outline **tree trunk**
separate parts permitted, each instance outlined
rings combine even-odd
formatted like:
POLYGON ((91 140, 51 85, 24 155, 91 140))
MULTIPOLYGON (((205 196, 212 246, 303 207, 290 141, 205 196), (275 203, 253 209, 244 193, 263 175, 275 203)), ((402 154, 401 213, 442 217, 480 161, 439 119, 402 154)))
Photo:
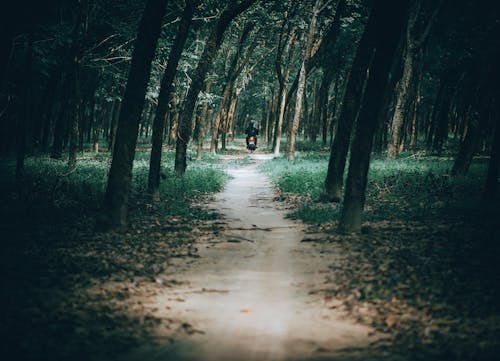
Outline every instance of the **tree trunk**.
POLYGON ((125 228, 127 224, 128 201, 132 176, 132 170, 138 133, 138 127, 141 115, 150 74, 151 66, 161 28, 162 19, 166 9, 166 0, 148 0, 143 13, 134 49, 127 83, 121 109, 112 160, 105 197, 105 205, 107 213, 107 226, 114 228, 125 228))
POLYGON ((399 82, 397 92, 397 98, 392 121, 390 139, 388 144, 387 157, 389 159, 395 159, 399 153, 401 137, 400 133, 403 127, 404 120, 407 113, 408 99, 410 85, 413 78, 413 71, 414 65, 413 52, 411 49, 407 49, 403 54, 404 61, 403 64, 403 75, 399 82))
MULTIPOLYGON (((208 101, 203 104, 200 112, 198 128, 198 135, 197 154, 196 159, 199 160, 202 158, 204 137, 206 132, 207 117, 209 105, 208 101)), ((205 94, 209 94, 211 90, 212 81, 210 80, 206 82, 205 89, 205 94)))
POLYGON ((311 57, 312 48, 316 26, 317 19, 320 9, 322 0, 316 0, 313 10, 311 21, 309 25, 309 30, 306 42, 306 50, 301 64, 296 95, 296 100, 294 116, 291 125, 289 129, 287 147, 287 155, 288 161, 293 161, 295 157, 295 146, 298 128, 302 110, 306 79, 306 64, 311 57))
POLYGON ((78 144, 78 138, 80 123, 82 121, 80 112, 83 105, 81 99, 80 83, 81 71, 81 60, 83 55, 85 40, 87 10, 87 0, 78 0, 76 21, 73 29, 70 60, 69 81, 71 110, 70 111, 70 141, 68 159, 68 166, 71 168, 76 165, 76 156, 78 144))
POLYGON ((175 170, 178 176, 184 175, 187 167, 187 147, 191 136, 192 128, 192 118, 197 99, 200 92, 203 87, 206 75, 215 58, 217 52, 222 42, 225 31, 228 26, 233 19, 253 4, 257 0, 242 0, 239 4, 233 5, 226 8, 220 16, 212 30, 208 38, 203 52, 194 75, 183 107, 183 111, 179 119, 179 128, 176 143, 175 170))
POLYGON ((25 59, 23 79, 24 91, 22 95, 22 103, 21 101, 18 120, 16 142, 17 149, 16 170, 15 175, 17 184, 19 185, 24 175, 24 162, 26 150, 27 127, 30 122, 31 118, 32 84, 33 52, 33 33, 31 32, 26 43, 25 54, 25 59))
POLYGON ((177 95, 175 89, 172 89, 172 91, 170 95, 170 99, 169 104, 170 104, 169 119, 170 126, 169 131, 169 139, 168 144, 172 147, 174 147, 177 133, 178 125, 179 114, 177 108, 177 95))
POLYGON ((64 145, 64 138, 66 133, 67 125, 67 121, 69 102, 68 97, 63 95, 68 91, 67 80, 63 78, 68 76, 63 74, 62 85, 62 100, 59 109, 59 113, 56 120, 54 131, 54 136, 52 148, 50 157, 54 159, 61 159, 64 145))
POLYGON ((298 128, 302 110, 303 100, 305 85, 306 78, 305 69, 305 61, 303 61, 301 67, 296 95, 296 103, 294 115, 291 126, 289 128, 287 140, 287 158, 291 163, 295 158, 295 146, 298 128))
POLYGON ((346 192, 343 203, 341 218, 339 225, 339 231, 348 233, 353 232, 359 233, 361 229, 361 221, 365 198, 368 171, 370 162, 370 156, 374 132, 377 126, 378 113, 382 107, 382 102, 390 69, 393 62, 394 54, 400 39, 408 5, 408 0, 388 0, 375 2, 374 7, 370 16, 374 18, 375 28, 376 49, 374 57, 366 87, 366 93, 360 111, 355 134, 351 147, 351 156, 346 184, 346 192))
POLYGON ((376 19, 371 15, 365 28, 356 53, 350 72, 340 113, 337 123, 337 130, 331 146, 327 175, 325 181, 323 194, 321 198, 327 201, 336 202, 340 202, 343 182, 343 176, 351 135, 352 127, 357 117, 363 96, 363 90, 367 75, 367 70, 371 60, 375 45, 376 19))
POLYGON ((322 137, 322 145, 325 146, 327 145, 328 121, 328 95, 331 84, 333 80, 333 72, 331 68, 327 68, 323 76, 319 90, 318 95, 318 108, 317 112, 318 116, 317 122, 318 126, 321 125, 322 137))
POLYGON ((112 155, 114 146, 116 140, 116 136, 119 119, 120 115, 121 107, 121 101, 118 99, 114 99, 109 115, 109 125, 108 146, 108 150, 112 155))
POLYGON ((278 111, 277 118, 275 124, 273 143, 273 153, 278 156, 280 152, 280 145, 283 125, 285 108, 286 102, 286 95, 287 93, 286 84, 288 80, 289 71, 286 71, 284 78, 284 84, 280 86, 278 98, 278 111))
POLYGON ((168 108, 168 98, 171 93, 173 83, 181 55, 186 42, 190 26, 194 13, 196 5, 196 1, 192 0, 187 0, 185 6, 179 25, 174 43, 170 52, 165 71, 162 78, 158 100, 158 104, 153 122, 152 143, 148 181, 148 192, 152 197, 153 201, 158 202, 160 198, 159 194, 160 176, 161 160, 163 141, 163 134, 165 127, 165 120, 168 108))
POLYGON ((496 118, 497 118, 495 130, 493 143, 489 163, 486 183, 483 195, 483 200, 491 200, 495 199, 497 191, 499 171, 500 165, 500 117, 497 111, 496 118))

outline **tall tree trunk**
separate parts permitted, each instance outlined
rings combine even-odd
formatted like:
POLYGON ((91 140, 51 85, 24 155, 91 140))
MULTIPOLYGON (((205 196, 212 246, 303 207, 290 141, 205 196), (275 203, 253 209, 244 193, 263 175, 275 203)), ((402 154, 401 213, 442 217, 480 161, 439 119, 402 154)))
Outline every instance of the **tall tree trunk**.
POLYGON ((88 12, 87 5, 87 0, 78 0, 76 19, 72 35, 72 39, 69 76, 70 100, 71 107, 70 114, 70 123, 69 127, 70 133, 70 141, 68 159, 68 166, 73 168, 76 164, 76 156, 78 144, 78 138, 80 123, 82 120, 80 110, 83 105, 81 99, 80 80, 81 74, 81 60, 83 56, 83 48, 85 41, 87 17, 88 12))
POLYGON ((112 228, 125 228, 127 224, 128 201, 132 176, 132 170, 138 133, 138 128, 143 106, 153 58, 161 27, 162 19, 166 9, 167 0, 147 0, 143 13, 134 49, 126 88, 121 108, 115 144, 105 197, 105 205, 107 213, 107 225, 112 228))
POLYGON ((113 152, 116 136, 119 119, 121 110, 121 101, 118 99, 114 99, 111 108, 109 115, 109 126, 108 131, 109 129, 108 140, 108 151, 112 154, 113 152))
POLYGON ((345 166, 351 135, 352 127, 357 117, 363 96, 363 91, 367 75, 367 70, 371 60, 375 44, 376 22, 377 19, 370 15, 361 39, 351 68, 339 117, 337 123, 337 130, 331 146, 327 175, 325 181, 323 193, 321 198, 327 201, 340 202, 343 182, 343 178, 345 166))
POLYGON ((280 85, 278 97, 278 101, 277 118, 275 123, 273 143, 273 152, 276 156, 280 153, 280 149, 281 137, 283 126, 286 101, 286 97, 287 93, 286 84, 288 82, 289 70, 284 75, 284 84, 280 85))
POLYGON ((67 122, 69 103, 68 97, 63 95, 68 91, 67 78, 67 74, 63 74, 61 83, 62 87, 61 93, 63 94, 56 120, 54 130, 54 136, 52 148, 50 157, 54 159, 61 159, 64 145, 64 139, 66 132, 67 126, 68 126, 67 122))
POLYGON ((378 114, 381 108, 389 72, 394 59, 394 54, 400 39, 408 5, 408 0, 390 0, 382 1, 375 1, 374 7, 370 16, 375 18, 374 23, 377 25, 375 29, 376 48, 374 57, 366 87, 366 92, 356 126, 356 132, 351 147, 351 155, 348 175, 346 183, 346 193, 344 198, 339 228, 340 232, 360 232, 362 213, 364 205, 367 180, 373 136, 377 126, 378 114))
POLYGON ((243 0, 239 3, 228 7, 223 11, 212 30, 208 38, 203 52, 194 75, 183 107, 183 111, 179 119, 179 127, 176 145, 175 168, 177 175, 181 176, 185 174, 187 163, 187 147, 191 136, 192 128, 192 118, 197 99, 200 92, 203 87, 206 75, 215 58, 216 53, 220 46, 226 29, 233 19, 253 4, 257 0, 243 0))
POLYGON ((174 43, 170 52, 165 71, 162 78, 158 100, 158 104, 153 122, 152 143, 148 181, 148 191, 152 198, 157 203, 160 199, 159 193, 161 161, 163 141, 163 134, 165 127, 165 120, 168 108, 168 98, 170 94, 180 58, 188 36, 189 29, 194 13, 196 5, 196 1, 192 0, 187 0, 181 18, 174 43))
POLYGON ((328 121, 328 95, 331 84, 333 80, 333 76, 334 72, 329 68, 325 70, 318 93, 318 106, 317 115, 318 119, 316 120, 319 127, 321 124, 322 145, 325 146, 327 145, 328 121))
POLYGON ((395 159, 399 153, 399 150, 401 138, 401 131, 403 127, 404 120, 407 113, 408 97, 409 91, 413 77, 413 70, 414 66, 413 51, 410 48, 403 53, 403 74, 398 84, 397 97, 395 108, 392 121, 390 139, 388 144, 387 157, 389 159, 395 159))
POLYGON ((296 32, 290 21, 288 12, 286 12, 284 17, 279 39, 275 61, 276 72, 279 85, 279 89, 276 96, 276 108, 274 124, 273 140, 272 149, 274 154, 278 155, 280 151, 281 138, 287 100, 287 89, 291 68, 290 64, 292 61, 292 45, 295 41, 296 32))
MULTIPOLYGON (((202 158, 203 150, 204 137, 206 132, 207 117, 209 105, 209 101, 206 101, 201 108, 199 119, 198 129, 197 150, 197 154, 196 159, 199 160, 202 158)), ((211 90, 212 82, 211 80, 207 80, 205 87, 205 94, 209 94, 211 90)))
POLYGON ((17 184, 20 184, 21 180, 24 175, 24 162, 26 149, 27 127, 29 125, 31 118, 31 106, 30 102, 32 101, 32 75, 33 53, 33 33, 31 31, 26 44, 25 53, 25 59, 23 79, 24 91, 21 104, 18 118, 16 142, 17 149, 16 170, 15 175, 17 184))
MULTIPOLYGON (((491 200, 495 198, 497 192, 499 171, 500 165, 500 115, 497 111, 496 116, 496 124, 493 143, 489 163, 488 169, 487 178, 483 195, 483 199, 487 200, 491 200)), ((496 102, 500 101, 498 98, 496 102)))
POLYGON ((169 132, 169 137, 168 144, 173 148, 175 144, 178 126, 179 115, 177 107, 177 95, 175 89, 172 89, 170 96, 169 105, 170 103, 169 120, 170 125, 169 132))
POLYGON ((295 157, 295 146, 298 128, 299 128, 299 123, 302 111, 303 101, 306 79, 306 64, 311 57, 313 43, 316 26, 317 18, 319 14, 322 1, 320 0, 316 0, 313 10, 311 21, 309 25, 309 30, 306 42, 306 50, 301 65, 296 95, 295 113, 291 125, 289 129, 287 147, 287 157, 288 161, 293 161, 295 157))

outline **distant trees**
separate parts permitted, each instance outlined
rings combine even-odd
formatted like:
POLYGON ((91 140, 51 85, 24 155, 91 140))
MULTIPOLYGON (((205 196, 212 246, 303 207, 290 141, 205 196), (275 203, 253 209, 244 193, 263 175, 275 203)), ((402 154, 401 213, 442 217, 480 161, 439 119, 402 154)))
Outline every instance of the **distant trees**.
MULTIPOLYGON (((190 140, 192 129, 192 118, 198 96, 203 87, 206 75, 215 58, 217 51, 222 43, 224 34, 231 21, 241 13, 250 7, 256 0, 242 0, 241 2, 227 6, 218 18, 211 31, 206 42, 202 55, 197 65, 195 73, 192 78, 190 87, 183 105, 183 111, 179 119, 179 128, 176 143, 175 170, 177 175, 181 176, 185 173, 187 165, 187 147, 190 140)), ((214 133, 217 130, 213 129, 214 133)))

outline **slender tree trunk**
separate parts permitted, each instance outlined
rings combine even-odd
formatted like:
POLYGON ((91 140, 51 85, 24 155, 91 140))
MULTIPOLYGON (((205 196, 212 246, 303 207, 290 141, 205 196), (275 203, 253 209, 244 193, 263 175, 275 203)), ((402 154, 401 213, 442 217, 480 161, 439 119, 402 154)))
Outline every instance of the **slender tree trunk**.
POLYGON ((32 79, 33 49, 33 33, 31 32, 26 44, 25 55, 25 62, 24 66, 25 72, 23 78, 24 92, 18 118, 16 142, 17 149, 16 170, 15 175, 17 184, 20 184, 21 180, 24 175, 24 162, 26 150, 27 127, 31 119, 31 109, 32 87, 31 83, 32 79))
POLYGON ((148 191, 152 197, 153 201, 158 202, 160 199, 159 193, 161 161, 163 141, 163 134, 165 127, 165 120, 168 108, 168 98, 171 93, 173 83, 181 55, 186 42, 190 26, 194 13, 196 5, 196 1, 192 0, 187 0, 179 25, 174 43, 170 52, 165 71, 162 78, 158 100, 158 104, 153 122, 152 143, 148 181, 148 191))
POLYGON ((390 69, 393 62, 394 54, 400 39, 408 5, 408 0, 388 0, 386 1, 376 1, 370 17, 375 17, 376 31, 375 35, 376 43, 375 55, 370 69, 370 73, 366 88, 366 93, 361 108, 351 149, 351 157, 349 165, 349 171, 346 183, 346 193, 344 198, 339 228, 340 232, 360 232, 362 213, 364 205, 367 180, 373 136, 377 126, 378 113, 382 107, 382 102, 390 69))
POLYGON ((295 158, 295 146, 298 128, 302 110, 303 100, 305 85, 306 76, 305 71, 305 63, 303 60, 301 67, 298 84, 296 96, 296 103, 294 115, 291 126, 289 128, 287 140, 287 157, 288 161, 293 161, 295 158))
POLYGON ((175 89, 172 89, 172 91, 170 95, 170 112, 169 116, 170 124, 169 135, 169 139, 168 144, 173 147, 175 144, 178 126, 179 114, 177 110, 177 95, 175 89))
POLYGON ((273 147, 273 151, 275 155, 279 155, 280 151, 281 136, 282 132, 284 117, 285 110, 287 89, 286 88, 286 84, 288 80, 289 71, 287 71, 284 77, 284 84, 280 86, 278 100, 278 115, 276 120, 274 132, 273 147))
MULTIPOLYGON (((207 118, 209 103, 205 102, 201 108, 199 119, 198 130, 198 137, 197 154, 196 159, 198 160, 202 159, 204 138, 206 131, 207 118)), ((205 94, 209 94, 211 90, 212 82, 211 80, 207 80, 205 87, 205 94)))
POLYGON ((131 183, 133 163, 138 133, 138 125, 141 115, 151 68, 151 64, 155 51, 158 38, 160 34, 162 19, 166 9, 166 0, 148 0, 143 13, 134 49, 127 83, 121 109, 112 160, 105 197, 105 205, 107 213, 107 225, 111 228, 125 228, 127 224, 128 201, 131 183))
POLYGON ((112 154, 115 142, 116 135, 119 119, 121 107, 121 103, 119 99, 115 99, 112 104, 111 109, 109 115, 109 124, 108 145, 108 149, 111 154, 112 154))
POLYGON ((83 105, 81 99, 80 83, 81 71, 81 60, 83 56, 83 47, 85 42, 86 22, 86 17, 88 13, 87 8, 87 0, 78 0, 76 21, 73 29, 71 51, 69 77, 70 99, 71 108, 70 113, 70 122, 69 127, 70 133, 68 161, 68 166, 73 168, 76 164, 76 156, 78 145, 78 139, 80 124, 82 120, 80 116, 81 114, 80 110, 83 105))
POLYGON ((300 69, 296 97, 295 111, 292 123, 289 129, 287 147, 287 155, 288 161, 293 161, 295 157, 295 146, 298 128, 302 110, 306 79, 306 64, 311 57, 312 48, 316 26, 317 19, 320 9, 322 0, 316 0, 313 10, 311 21, 309 25, 309 30, 306 42, 306 48, 300 69))
POLYGON ((488 200, 496 199, 495 198, 497 192, 499 171, 500 165, 500 118, 498 112, 496 115, 497 120, 496 124, 493 143, 489 163, 486 183, 485 188, 483 194, 483 199, 488 200))
POLYGON ((325 181, 323 194, 321 198, 327 201, 340 202, 343 182, 343 178, 345 166, 351 135, 352 127, 357 117, 363 96, 363 90, 367 75, 367 70, 371 60, 373 51, 374 51, 376 26, 374 17, 370 16, 358 46, 357 52, 352 65, 347 84, 339 117, 337 123, 337 130, 331 146, 327 175, 325 181))
POLYGON ((325 146, 327 145, 328 121, 328 95, 332 80, 333 80, 333 71, 328 67, 323 75, 322 81, 318 93, 318 112, 317 110, 318 118, 317 120, 318 126, 321 125, 322 137, 322 145, 325 146))
POLYGON ((187 147, 191 136, 192 128, 192 117, 198 96, 204 84, 205 78, 209 68, 215 59, 216 53, 220 46, 226 29, 233 19, 253 4, 257 0, 243 0, 239 3, 226 8, 220 16, 212 30, 205 45, 205 47, 192 80, 183 108, 183 111, 179 119, 179 129, 176 144, 175 169, 178 176, 184 175, 187 167, 187 147))
POLYGON ((63 75, 62 84, 62 95, 63 93, 61 104, 59 108, 59 113, 56 120, 54 132, 54 136, 52 148, 50 157, 54 159, 61 159, 64 145, 64 139, 66 131, 67 125, 67 120, 69 103, 68 97, 63 95, 68 91, 67 80, 65 79, 66 75, 63 75))
POLYGON ((398 93, 395 109, 392 120, 390 140, 388 144, 387 159, 395 159, 399 153, 399 150, 401 138, 401 131, 403 127, 404 120, 407 113, 408 98, 410 86, 413 76, 414 61, 412 52, 409 48, 403 55, 404 62, 403 63, 403 74, 398 86, 397 95, 398 93))

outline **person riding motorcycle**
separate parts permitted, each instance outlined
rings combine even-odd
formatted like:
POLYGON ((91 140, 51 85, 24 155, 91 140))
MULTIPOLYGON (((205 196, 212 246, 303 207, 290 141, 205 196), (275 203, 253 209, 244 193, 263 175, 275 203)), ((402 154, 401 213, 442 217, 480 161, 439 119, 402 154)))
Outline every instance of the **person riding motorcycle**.
POLYGON ((253 136, 255 140, 255 146, 257 146, 257 140, 258 130, 255 126, 253 120, 246 129, 245 132, 246 135, 247 133, 246 141, 247 148, 249 144, 249 138, 253 136))

